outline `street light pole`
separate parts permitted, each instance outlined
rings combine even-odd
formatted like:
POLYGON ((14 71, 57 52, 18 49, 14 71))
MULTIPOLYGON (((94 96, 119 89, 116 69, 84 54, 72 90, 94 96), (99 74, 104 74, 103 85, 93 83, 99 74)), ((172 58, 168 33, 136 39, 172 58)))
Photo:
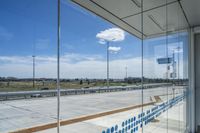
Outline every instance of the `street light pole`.
POLYGON ((35 90, 35 55, 31 56, 33 57, 33 87, 35 90))
POLYGON ((180 76, 179 78, 179 53, 181 48, 179 46, 173 50, 173 81, 174 79, 173 88, 173 99, 175 96, 175 86, 174 88, 175 84, 175 78, 177 77, 179 81, 180 76), (175 57, 175 50, 177 50, 178 54, 178 73, 177 71, 178 78, 176 75, 176 67, 175 62, 176 64, 175 57))
POLYGON ((125 79, 126 78, 127 80, 127 66, 125 67, 126 73, 125 79))
POLYGON ((107 41, 107 88, 109 88, 109 41, 107 41))
POLYGON ((173 89, 172 87, 173 93, 173 100, 175 97, 175 73, 176 75, 175 70, 175 51, 173 49, 173 56, 172 54, 173 62, 173 66, 172 64, 173 68, 172 76, 173 78, 173 89))
POLYGON ((178 69, 177 74, 178 72, 177 76, 178 74, 178 80, 180 77, 180 73, 179 75, 180 71, 179 73, 180 60, 180 51, 181 49, 178 45, 177 49, 178 53, 178 69))

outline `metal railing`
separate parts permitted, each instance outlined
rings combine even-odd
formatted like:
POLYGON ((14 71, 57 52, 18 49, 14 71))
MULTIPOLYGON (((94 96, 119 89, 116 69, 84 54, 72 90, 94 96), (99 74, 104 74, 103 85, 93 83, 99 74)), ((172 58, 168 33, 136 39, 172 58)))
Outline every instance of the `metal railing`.
MULTIPOLYGON (((85 94, 98 93, 113 92, 122 91, 126 91, 142 89, 142 86, 140 85, 136 86, 136 85, 132 86, 110 86, 109 88, 105 87, 94 87, 90 88, 74 89, 61 89, 60 92, 61 96, 68 95, 78 95, 85 94)), ((57 96, 57 90, 37 90, 35 91, 27 91, 9 92, 0 92, 0 100, 9 100, 24 99, 38 97, 48 97, 57 96)), ((143 89, 154 88, 159 87, 170 86, 173 84, 167 83, 160 83, 158 84, 145 84, 143 85, 143 89)))

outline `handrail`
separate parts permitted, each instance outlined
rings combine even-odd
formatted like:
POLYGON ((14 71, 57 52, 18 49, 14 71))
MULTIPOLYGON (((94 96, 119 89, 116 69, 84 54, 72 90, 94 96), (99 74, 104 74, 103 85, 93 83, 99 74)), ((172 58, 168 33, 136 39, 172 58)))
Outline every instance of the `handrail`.
MULTIPOLYGON (((74 89, 62 89, 60 90, 61 96, 66 95, 77 95, 82 94, 99 93, 110 92, 123 91, 134 90, 141 89, 142 86, 140 85, 136 86, 136 85, 132 86, 112 86, 108 88, 106 87, 94 87, 90 88, 74 89)), ((57 91, 55 90, 36 90, 34 91, 27 91, 9 92, 0 92, 0 100, 8 100, 28 98, 39 97, 44 97, 55 96, 57 95, 57 91)), ((153 88, 165 86, 170 86, 173 84, 167 83, 160 83, 158 84, 147 84, 143 85, 144 88, 142 89, 153 88)))

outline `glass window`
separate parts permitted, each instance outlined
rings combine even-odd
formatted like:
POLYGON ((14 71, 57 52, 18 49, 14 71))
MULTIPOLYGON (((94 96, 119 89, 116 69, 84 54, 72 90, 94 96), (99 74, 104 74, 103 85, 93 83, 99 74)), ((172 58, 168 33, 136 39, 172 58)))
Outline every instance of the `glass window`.
POLYGON ((187 127, 186 118, 186 102, 188 90, 188 25, 178 1, 172 0, 89 0, 85 1, 75 0, 0 0, 0 14, 1 18, 0 25, 0 124, 0 132, 34 132, 47 133, 51 132, 70 133, 76 133, 80 132, 87 133, 153 133, 158 132, 181 133, 185 132, 187 127))
POLYGON ((0 0, 0 14, 1 18, 0 25, 0 93, 0 132, 18 131, 19 129, 23 129, 56 121, 57 111, 56 106, 57 108, 56 98, 51 95, 55 95, 56 83, 56 50, 55 52, 56 46, 57 19, 56 0, 20 0, 16 1, 10 0, 0 0))

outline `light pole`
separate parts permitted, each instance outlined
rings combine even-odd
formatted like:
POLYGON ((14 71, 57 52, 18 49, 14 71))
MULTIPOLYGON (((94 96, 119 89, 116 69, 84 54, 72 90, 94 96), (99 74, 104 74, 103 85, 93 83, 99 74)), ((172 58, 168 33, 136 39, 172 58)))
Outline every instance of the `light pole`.
POLYGON ((172 74, 173 82, 173 89, 172 87, 173 93, 173 100, 175 97, 175 83, 176 71, 175 66, 176 68, 175 63, 175 51, 173 49, 172 58, 173 62, 172 63, 173 70, 172 74))
POLYGON ((109 41, 107 41, 107 90, 109 87, 109 41))
MULTIPOLYGON (((173 61, 173 65, 172 63, 173 69, 173 80, 176 80, 174 79, 177 77, 179 81, 180 76, 179 73, 179 69, 180 61, 179 60, 180 56, 179 58, 179 53, 181 49, 181 47, 179 46, 174 49, 173 50, 173 56, 172 54, 173 61), (177 59, 178 57, 178 70, 177 74, 178 76, 176 76, 176 67, 175 55, 175 51, 177 51, 178 55, 177 59)), ((173 88, 173 99, 175 96, 175 86, 174 88, 175 84, 175 81, 174 81, 173 88)))
POLYGON ((127 80, 127 69, 128 69, 126 65, 125 69, 126 73, 125 72, 125 77, 127 80))
POLYGON ((179 45, 176 49, 178 53, 178 75, 177 73, 178 77, 179 80, 180 76, 179 71, 180 61, 180 57, 179 56, 181 55, 179 55, 181 48, 179 45))
POLYGON ((32 78, 33 83, 33 87, 35 90, 35 55, 32 56, 33 60, 33 80, 32 78))
POLYGON ((107 44, 107 88, 109 88, 109 50, 112 50, 110 49, 109 48, 109 42, 110 42, 114 41, 112 42, 123 41, 125 38, 125 32, 122 30, 118 28, 109 28, 111 29, 107 29, 96 34, 96 37, 100 39, 99 42, 99 43, 103 44, 107 44))

